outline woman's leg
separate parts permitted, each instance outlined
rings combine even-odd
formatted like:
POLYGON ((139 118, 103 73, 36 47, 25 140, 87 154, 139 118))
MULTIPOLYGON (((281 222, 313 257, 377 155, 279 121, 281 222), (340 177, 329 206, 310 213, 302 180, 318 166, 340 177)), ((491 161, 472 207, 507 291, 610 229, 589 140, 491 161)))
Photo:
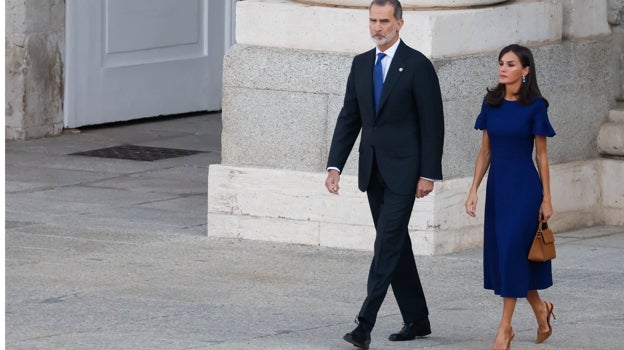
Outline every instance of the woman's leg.
POLYGON ((550 327, 547 320, 548 316, 548 311, 547 307, 544 303, 540 297, 538 292, 535 290, 530 290, 527 296, 527 300, 531 306, 535 314, 535 318, 537 321, 537 325, 539 326, 539 330, 543 332, 547 332, 550 327))
POLYGON ((517 299, 515 298, 503 297, 503 310, 502 317, 500 321, 498 331, 493 347, 493 349, 507 349, 512 338, 514 334, 512 328, 512 319, 517 299))
POLYGON ((547 320, 549 311, 545 302, 541 299, 537 290, 532 290, 528 292, 527 299, 531 306, 535 315, 538 325, 539 331, 544 332, 548 332, 550 328, 547 320))

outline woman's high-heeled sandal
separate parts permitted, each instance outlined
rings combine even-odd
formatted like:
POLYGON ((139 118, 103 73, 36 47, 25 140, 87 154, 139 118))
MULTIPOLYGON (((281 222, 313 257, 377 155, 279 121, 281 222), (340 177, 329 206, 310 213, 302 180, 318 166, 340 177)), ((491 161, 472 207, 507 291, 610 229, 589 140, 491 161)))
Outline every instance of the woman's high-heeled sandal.
POLYGON ((509 350, 511 342, 515 336, 515 334, 512 328, 510 338, 509 338, 505 348, 494 348, 494 347, 490 350, 509 350))
POLYGON ((553 312, 554 309, 554 305, 550 302, 544 301, 547 311, 547 323, 549 327, 548 331, 542 332, 538 327, 537 334, 536 343, 539 344, 543 342, 547 339, 552 335, 552 327, 550 323, 550 316, 552 315, 553 319, 557 320, 553 312))

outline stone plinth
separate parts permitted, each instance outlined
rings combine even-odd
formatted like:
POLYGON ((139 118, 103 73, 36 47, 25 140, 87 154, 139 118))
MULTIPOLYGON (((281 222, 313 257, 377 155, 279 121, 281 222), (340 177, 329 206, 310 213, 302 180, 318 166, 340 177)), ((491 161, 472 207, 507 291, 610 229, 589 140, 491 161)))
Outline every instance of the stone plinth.
MULTIPOLYGON (((374 232, 365 195, 357 191, 356 178, 357 151, 352 152, 343 172, 340 197, 328 194, 323 185, 327 155, 336 119, 341 107, 348 73, 354 54, 374 48, 368 36, 368 10, 309 5, 283 0, 249 0, 237 3, 237 44, 227 54, 224 62, 223 99, 222 165, 212 165, 209 172, 208 231, 209 236, 246 238, 357 249, 372 249, 374 232)), ((483 207, 477 219, 466 216, 463 206, 471 181, 482 133, 472 129, 487 88, 497 83, 497 53, 502 47, 514 42, 527 45, 533 50, 540 89, 550 102, 549 115, 558 136, 549 141, 549 159, 552 165, 551 183, 555 213, 552 224, 558 231, 600 223, 618 222, 614 216, 622 207, 619 193, 605 195, 622 171, 619 165, 599 158, 596 136, 605 116, 613 105, 613 72, 614 41, 600 29, 606 18, 595 18, 600 8, 587 14, 563 12, 564 7, 576 9, 572 0, 518 0, 498 5, 464 9, 405 11, 401 38, 430 57, 439 75, 445 112, 444 181, 437 182, 433 194, 416 203, 409 226, 416 254, 435 254, 455 251, 481 244, 483 207), (585 39, 562 40, 564 26, 568 33, 579 33, 585 39), (574 27, 592 22, 591 28, 580 31, 574 27)), ((601 0, 589 0, 580 7, 596 4, 601 0)))
MULTIPOLYGON (((362 250, 371 250, 376 236, 365 194, 357 190, 357 180, 355 176, 345 175, 341 177, 341 192, 338 196, 329 194, 324 188, 325 173, 316 173, 248 167, 234 167, 222 165, 211 165, 209 171, 208 236, 265 240, 362 250)), ((472 219, 461 210, 465 198, 461 195, 470 185, 469 179, 446 181, 437 185, 433 194, 416 201, 409 226, 415 254, 422 255, 445 253, 478 246, 481 242, 481 227, 478 219, 472 219)), ((484 203, 480 203, 482 212, 484 203)))
MULTIPOLYGON (((208 236, 272 241, 361 250, 372 250, 375 237, 375 232, 365 194, 357 190, 357 180, 355 176, 345 175, 341 176, 341 192, 338 196, 330 194, 324 188, 325 173, 300 172, 291 170, 211 165, 209 170, 208 201, 208 236)), ((594 160, 589 162, 579 161, 551 166, 551 183, 555 213, 550 223, 558 231, 589 226, 602 222, 615 225, 624 224, 624 186, 613 189, 604 184, 621 182, 624 175, 624 162, 594 160)), ((448 253, 482 245, 486 177, 479 191, 478 218, 468 217, 463 206, 472 178, 466 177, 436 183, 434 192, 425 198, 416 200, 409 225, 414 253, 418 255, 427 255, 448 253)))

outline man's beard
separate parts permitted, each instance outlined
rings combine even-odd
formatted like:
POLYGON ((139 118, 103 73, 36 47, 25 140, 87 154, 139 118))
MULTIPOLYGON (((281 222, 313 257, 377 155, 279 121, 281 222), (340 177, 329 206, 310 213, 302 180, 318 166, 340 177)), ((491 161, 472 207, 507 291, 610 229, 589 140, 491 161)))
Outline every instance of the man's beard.
POLYGON ((393 40, 396 34, 397 33, 393 31, 387 36, 380 39, 378 39, 374 36, 375 35, 371 36, 372 41, 378 46, 386 45, 387 44, 393 40))

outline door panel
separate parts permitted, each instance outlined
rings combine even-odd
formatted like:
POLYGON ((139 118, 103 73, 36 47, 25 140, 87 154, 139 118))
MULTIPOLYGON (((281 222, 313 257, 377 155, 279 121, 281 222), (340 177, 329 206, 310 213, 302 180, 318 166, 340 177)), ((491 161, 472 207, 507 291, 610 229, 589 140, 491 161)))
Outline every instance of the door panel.
POLYGON ((66 46, 65 127, 75 127, 164 115, 207 110, 219 110, 221 106, 222 62, 225 49, 230 43, 233 14, 233 5, 231 0, 211 1, 203 0, 67 0, 66 46))
POLYGON ((118 52, 123 52, 190 44, 197 44, 203 31, 200 22, 202 14, 202 1, 196 0, 177 3, 167 0, 108 0, 104 10, 107 54, 118 52))

